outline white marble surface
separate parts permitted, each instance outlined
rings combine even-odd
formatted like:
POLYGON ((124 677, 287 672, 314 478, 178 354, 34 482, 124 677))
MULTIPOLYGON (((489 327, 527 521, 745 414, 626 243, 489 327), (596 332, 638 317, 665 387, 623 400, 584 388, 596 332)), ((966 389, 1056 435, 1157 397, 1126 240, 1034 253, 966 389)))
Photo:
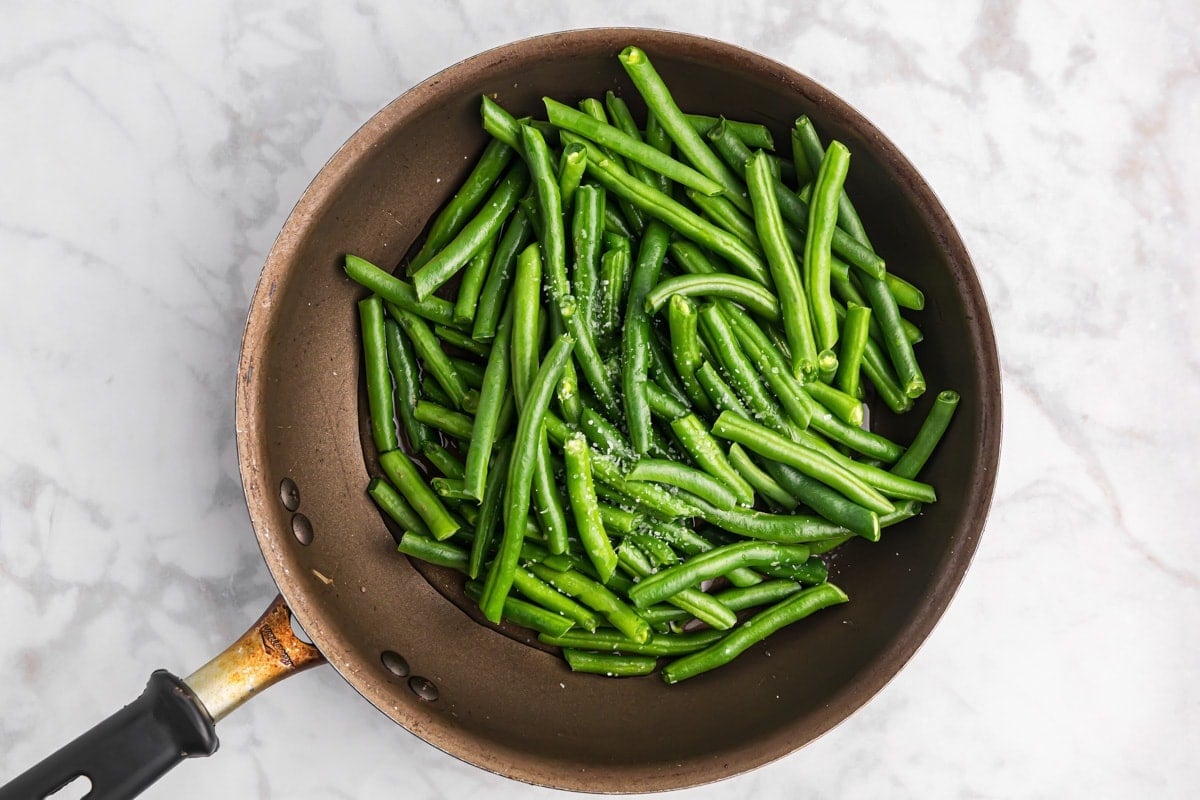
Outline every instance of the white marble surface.
MULTIPOLYGON (((529 34, 604 24, 659 25, 714 36, 763 52, 821 80, 876 122, 923 172, 951 212, 974 255, 996 325, 1005 382, 1005 438, 995 505, 975 563, 955 602, 917 657, 874 701, 821 741, 763 770, 679 797, 1200 797, 1200 541, 1192 505, 1200 491, 1200 347, 1196 255, 1200 250, 1200 10, 1192 0, 1147 3, 992 0, 932 3, 642 2, 620 13, 615 2, 195 2, 0 2, 0 676, 0 783, 136 695, 155 666, 187 674, 244 629, 275 591, 248 527, 234 453, 232 394, 237 348, 250 293, 276 230, 322 162, 373 112, 415 82, 465 56, 529 34)), ((434 798, 555 797, 454 762, 390 723, 325 667, 278 686, 221 724, 218 756, 184 764, 149 793, 151 797, 434 798)))

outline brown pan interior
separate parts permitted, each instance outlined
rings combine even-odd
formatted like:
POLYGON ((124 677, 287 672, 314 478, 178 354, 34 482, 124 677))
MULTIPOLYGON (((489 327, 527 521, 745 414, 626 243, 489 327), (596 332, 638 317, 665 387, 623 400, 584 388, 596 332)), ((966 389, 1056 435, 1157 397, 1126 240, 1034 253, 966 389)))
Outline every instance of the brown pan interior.
POLYGON ((316 645, 352 686, 391 718, 431 744, 463 760, 525 782, 596 792, 639 792, 691 786, 727 777, 781 757, 833 727, 877 692, 910 657, 948 604, 977 545, 992 490, 1000 432, 998 363, 987 311, 966 251, 939 203, 908 162, 862 117, 821 87, 776 63, 722 43, 663 31, 603 29, 550 35, 489 51, 433 77, 379 112, 328 163, 299 202, 270 254, 252 304, 243 346, 237 400, 239 455, 249 510, 266 561, 287 600, 316 645), (791 121, 806 112, 824 135, 846 142, 853 154, 849 187, 876 245, 894 271, 924 288, 928 306, 916 319, 928 336, 917 350, 931 389, 916 412, 880 428, 906 441, 937 389, 956 388, 964 398, 953 427, 927 472, 943 500, 875 545, 853 541, 833 562, 833 578, 852 599, 780 634, 723 669, 670 688, 656 678, 614 680, 572 674, 558 658, 473 621, 402 558, 364 489, 369 478, 360 437, 360 369, 355 302, 365 294, 339 268, 347 251, 392 269, 470 167, 486 141, 478 121, 479 96, 487 92, 516 114, 538 114, 543 94, 570 101, 615 90, 641 115, 642 106, 614 55, 629 42, 645 48, 685 109, 767 122, 785 155, 791 121), (294 515, 280 499, 283 479, 294 481, 313 536, 306 546, 293 534, 294 515))

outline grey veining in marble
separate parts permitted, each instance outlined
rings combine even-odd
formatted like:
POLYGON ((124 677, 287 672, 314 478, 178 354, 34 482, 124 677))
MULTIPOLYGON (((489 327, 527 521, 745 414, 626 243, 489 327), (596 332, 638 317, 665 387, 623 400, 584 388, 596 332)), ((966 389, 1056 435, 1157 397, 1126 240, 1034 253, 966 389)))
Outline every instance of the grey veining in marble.
MULTIPOLYGON (((772 766, 680 797, 1194 797, 1200 794, 1200 540, 1192 504, 1200 492, 1200 331, 1197 256, 1200 251, 1200 7, 1188 0, 1143 3, 988 0, 888 3, 570 2, 39 2, 0 3, 0 569, 0 783, 136 695, 154 666, 189 672, 236 636, 274 594, 243 506, 234 448, 232 379, 246 306, 264 257, 290 208, 328 156, 374 112, 417 81, 476 51, 539 32, 609 24, 660 26, 713 36, 762 52, 818 79, 870 117, 917 165, 950 211, 976 261, 997 329, 1004 381, 1005 435, 996 501, 976 562, 950 610, 910 665, 870 704, 820 741, 772 766)), ((222 723, 219 754, 183 765, 152 790, 149 797, 442 798, 556 797, 464 766, 426 745, 373 710, 327 668, 284 682, 222 723)))

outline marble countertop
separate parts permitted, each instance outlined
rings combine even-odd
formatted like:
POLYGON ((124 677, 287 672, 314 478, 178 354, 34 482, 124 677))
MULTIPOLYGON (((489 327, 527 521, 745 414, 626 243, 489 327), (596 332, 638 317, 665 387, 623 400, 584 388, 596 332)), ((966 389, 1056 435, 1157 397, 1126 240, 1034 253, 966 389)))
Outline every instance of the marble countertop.
MULTIPOLYGON (((1196 255, 1200 250, 1200 38, 1200 9, 1185 0, 1139 4, 984 0, 932 3, 732 3, 645 1, 622 13, 610 2, 189 3, 44 2, 5 2, 0 45, 0 635, 0 784, 138 694, 155 666, 186 674, 225 646, 260 612, 276 591, 249 529, 234 449, 232 386, 244 315, 265 255, 290 208, 328 156, 370 115, 415 82, 476 51, 539 32, 611 24, 669 27, 724 39, 778 59, 824 83, 874 121, 921 170, 951 213, 973 255, 993 313, 1003 370, 1005 421, 1002 461, 989 526, 966 582, 925 646, 884 692, 829 735, 776 764, 678 797, 1194 797, 1200 794, 1200 541, 1191 504, 1200 492, 1200 339, 1196 255)), ((183 764, 149 792, 148 797, 439 798, 566 796, 510 782, 452 760, 388 721, 325 667, 280 684, 220 724, 221 752, 183 764)))

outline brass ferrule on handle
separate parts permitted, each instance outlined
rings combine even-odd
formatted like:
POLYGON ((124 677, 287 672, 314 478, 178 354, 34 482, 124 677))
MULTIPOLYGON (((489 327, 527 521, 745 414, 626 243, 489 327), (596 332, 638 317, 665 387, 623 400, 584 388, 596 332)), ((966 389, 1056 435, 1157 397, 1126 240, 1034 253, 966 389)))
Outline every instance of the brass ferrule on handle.
POLYGON ((292 613, 281 596, 277 596, 261 617, 234 644, 183 680, 203 704, 214 722, 218 722, 249 699, 280 680, 325 661, 318 649, 296 636, 291 625, 292 613))

